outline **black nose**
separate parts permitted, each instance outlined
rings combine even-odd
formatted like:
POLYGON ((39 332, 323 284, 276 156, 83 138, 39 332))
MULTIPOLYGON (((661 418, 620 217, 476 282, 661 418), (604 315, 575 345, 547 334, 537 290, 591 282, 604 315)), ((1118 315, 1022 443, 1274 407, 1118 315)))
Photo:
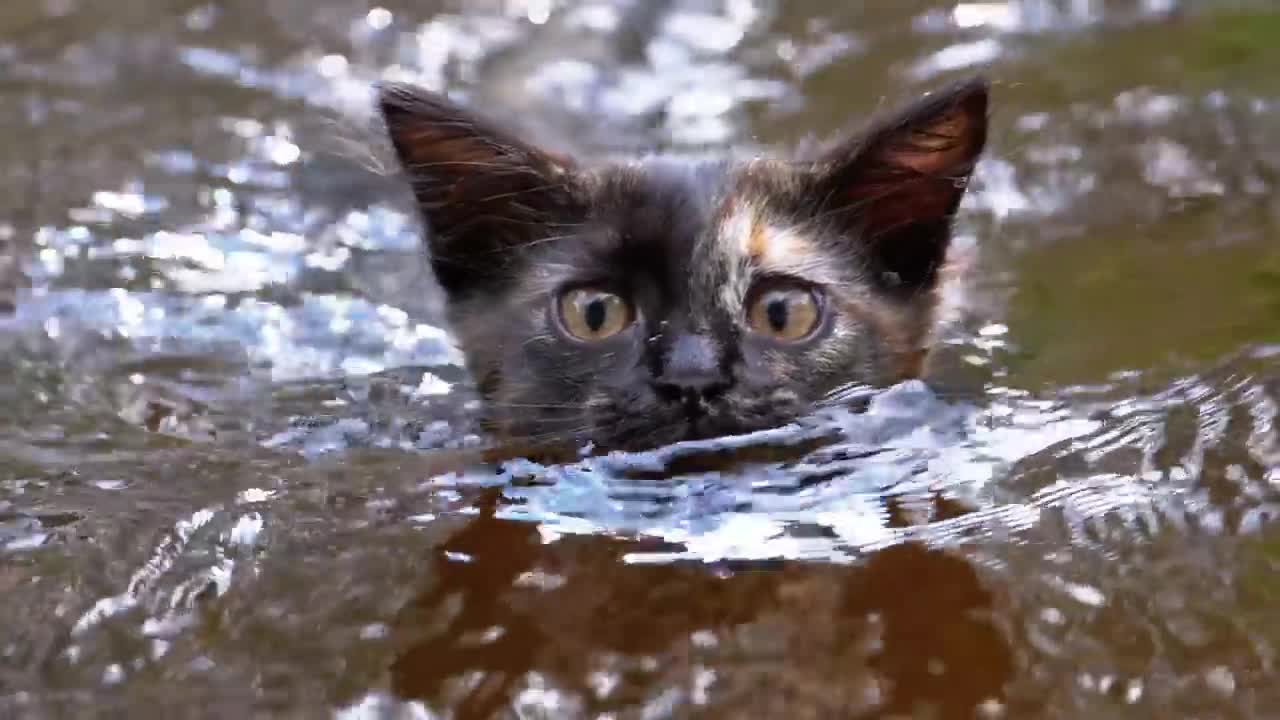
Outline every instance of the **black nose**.
POLYGON ((729 387, 728 380, 720 365, 716 344, 706 336, 691 334, 678 337, 667 352, 662 373, 655 379, 654 386, 659 396, 668 401, 692 403, 712 399, 724 393, 729 387))
POLYGON ((729 384, 717 378, 688 377, 673 381, 659 381, 654 383, 655 392, 665 401, 675 403, 694 403, 711 400, 721 395, 728 389, 729 384))

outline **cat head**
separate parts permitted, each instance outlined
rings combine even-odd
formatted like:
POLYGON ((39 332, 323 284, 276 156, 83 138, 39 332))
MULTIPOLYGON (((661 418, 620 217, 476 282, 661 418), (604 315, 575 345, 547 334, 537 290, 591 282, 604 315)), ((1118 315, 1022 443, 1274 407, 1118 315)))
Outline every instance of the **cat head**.
POLYGON ((955 212, 986 139, 988 84, 978 78, 934 93, 813 158, 694 161, 660 156, 592 167, 551 154, 435 94, 396 84, 381 88, 381 110, 427 227, 431 265, 448 298, 450 322, 487 406, 492 428, 508 439, 528 442, 591 441, 599 448, 633 449, 786 424, 849 384, 885 385, 920 374, 927 351, 955 212))

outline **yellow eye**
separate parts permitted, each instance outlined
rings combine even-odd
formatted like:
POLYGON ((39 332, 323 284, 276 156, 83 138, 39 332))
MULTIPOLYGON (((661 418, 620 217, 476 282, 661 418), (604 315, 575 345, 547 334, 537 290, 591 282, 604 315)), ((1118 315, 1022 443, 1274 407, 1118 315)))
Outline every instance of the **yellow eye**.
POLYGON ((628 303, 618 295, 604 291, 587 288, 568 290, 560 296, 558 307, 562 325, 572 335, 580 340, 589 341, 603 340, 617 334, 626 328, 632 322, 632 310, 628 303))
POLYGON ((791 341, 801 340, 814 331, 820 321, 820 311, 818 301, 813 292, 802 288, 791 287, 771 289, 757 294, 748 311, 749 324, 757 332, 780 340, 791 341))

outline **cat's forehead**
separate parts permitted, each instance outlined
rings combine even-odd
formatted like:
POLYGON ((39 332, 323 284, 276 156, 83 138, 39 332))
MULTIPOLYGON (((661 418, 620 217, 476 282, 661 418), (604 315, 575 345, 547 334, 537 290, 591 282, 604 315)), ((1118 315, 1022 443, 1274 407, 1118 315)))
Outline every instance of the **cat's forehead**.
MULTIPOLYGON (((822 267, 831 248, 824 247, 821 224, 810 221, 801 207, 806 198, 791 165, 773 160, 752 160, 743 162, 657 157, 616 167, 607 172, 601 186, 605 221, 615 223, 623 241, 644 245, 698 265, 741 265, 765 272, 805 276, 822 267)), ((725 278, 701 274, 709 280, 723 282, 725 278)))
POLYGON ((597 174, 596 205, 603 215, 601 219, 628 223, 632 234, 688 236, 705 228, 711 221, 718 207, 731 191, 731 175, 728 164, 722 161, 695 160, 676 157, 656 156, 605 167, 597 174))
POLYGON ((744 208, 755 208, 752 217, 764 217, 765 209, 778 199, 772 197, 767 183, 761 183, 760 172, 747 172, 747 166, 724 159, 693 159, 681 157, 655 156, 607 167, 597 175, 593 203, 598 221, 616 231, 619 240, 632 244, 649 245, 673 255, 696 253, 701 245, 704 250, 724 249, 715 240, 726 228, 736 232, 740 227, 744 208))

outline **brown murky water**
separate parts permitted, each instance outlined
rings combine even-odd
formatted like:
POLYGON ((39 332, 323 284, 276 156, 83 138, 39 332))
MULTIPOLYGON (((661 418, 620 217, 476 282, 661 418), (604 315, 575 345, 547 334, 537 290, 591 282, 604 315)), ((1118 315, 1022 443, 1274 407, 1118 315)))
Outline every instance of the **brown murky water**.
POLYGON ((0 717, 668 718, 1280 718, 1280 438, 1280 79, 1280 14, 1271 3, 1116 0, 786 2, 762 0, 188 1, 10 0, 0 14, 0 457, 0 717), (998 80, 993 149, 965 206, 961 247, 972 259, 965 303, 930 379, 877 393, 865 412, 836 412, 773 433, 564 465, 456 463, 457 453, 483 442, 467 429, 468 395, 399 185, 375 173, 379 155, 366 136, 369 83, 387 77, 464 91, 469 98, 599 149, 781 143, 843 126, 887 100, 904 98, 979 67, 998 80))

